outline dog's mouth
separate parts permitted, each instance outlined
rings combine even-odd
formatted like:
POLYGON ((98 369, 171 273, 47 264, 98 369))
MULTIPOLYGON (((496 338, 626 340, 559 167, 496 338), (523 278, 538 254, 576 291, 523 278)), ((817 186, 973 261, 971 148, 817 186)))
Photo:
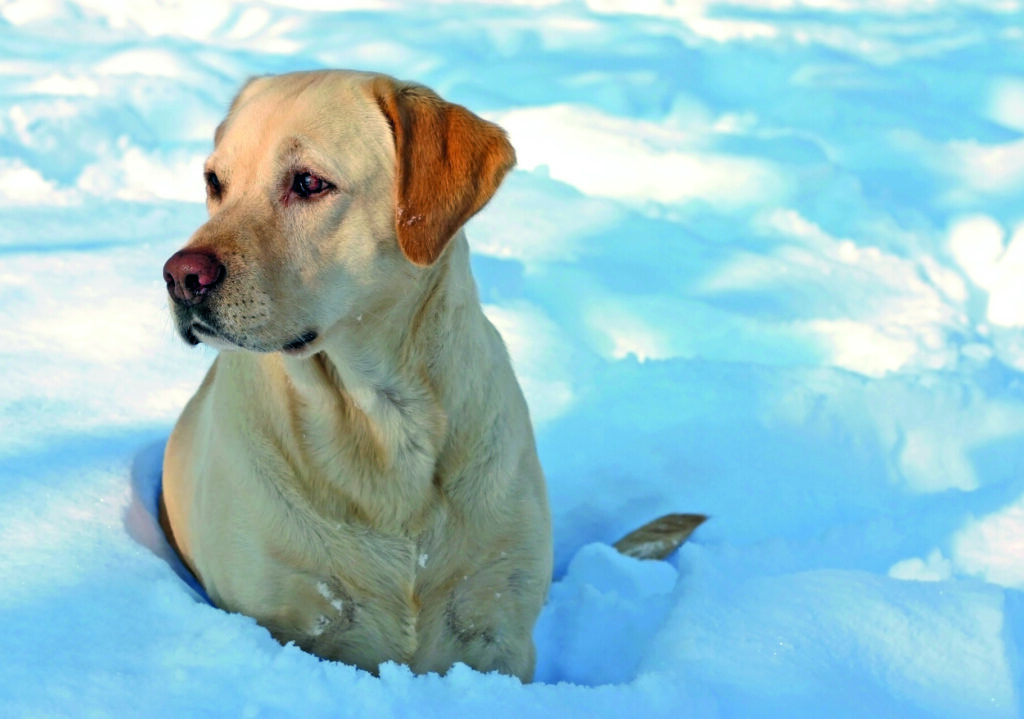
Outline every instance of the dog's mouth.
POLYGON ((298 354, 308 345, 316 340, 318 336, 317 332, 312 330, 308 330, 296 338, 283 346, 282 350, 287 354, 298 354))
POLYGON ((203 339, 198 335, 203 335, 209 338, 214 338, 219 337, 219 333, 213 329, 199 322, 193 321, 187 324, 182 324, 179 329, 181 335, 188 345, 195 346, 203 342, 203 339))
POLYGON ((186 343, 191 346, 195 346, 201 343, 201 340, 194 334, 192 327, 186 327, 181 329, 180 334, 186 343))
POLYGON ((303 354, 305 349, 319 337, 318 332, 311 329, 305 331, 285 344, 278 346, 270 346, 261 342, 256 342, 232 336, 221 329, 193 319, 189 324, 181 327, 181 334, 186 343, 193 346, 205 343, 217 348, 222 348, 226 345, 257 352, 268 352, 281 351, 287 354, 294 355, 303 354))
POLYGON ((226 339, 224 332, 210 324, 194 320, 182 330, 186 337, 186 341, 192 342, 189 337, 195 339, 195 344, 202 341, 201 335, 210 338, 221 338, 226 339))

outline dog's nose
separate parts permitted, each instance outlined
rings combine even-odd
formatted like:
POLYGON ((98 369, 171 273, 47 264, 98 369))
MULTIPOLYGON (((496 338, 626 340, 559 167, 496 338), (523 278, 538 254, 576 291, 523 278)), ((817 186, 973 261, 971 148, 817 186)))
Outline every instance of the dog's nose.
POLYGON ((169 294, 174 300, 191 304, 199 303, 206 293, 218 284, 225 276, 225 267, 211 252, 183 250, 172 255, 164 265, 163 272, 169 294))

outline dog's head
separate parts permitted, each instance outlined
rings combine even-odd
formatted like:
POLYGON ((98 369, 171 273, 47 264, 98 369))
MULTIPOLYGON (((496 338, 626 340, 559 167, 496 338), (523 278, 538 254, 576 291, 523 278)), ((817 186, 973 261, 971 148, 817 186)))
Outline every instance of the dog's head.
POLYGON ((382 76, 338 70, 255 78, 241 90, 215 134, 215 147, 205 166, 209 219, 164 266, 164 274, 178 331, 192 345, 201 341, 217 348, 312 354, 319 338, 342 320, 382 306, 407 293, 420 274, 439 260, 456 231, 489 200, 516 158, 503 130, 457 105, 448 103, 428 89, 382 76))

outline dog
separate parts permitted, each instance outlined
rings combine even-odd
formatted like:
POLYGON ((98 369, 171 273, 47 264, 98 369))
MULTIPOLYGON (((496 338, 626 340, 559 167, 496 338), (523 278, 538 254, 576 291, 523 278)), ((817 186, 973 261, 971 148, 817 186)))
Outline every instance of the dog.
MULTIPOLYGON (((218 130, 204 170, 209 219, 163 267, 174 322, 183 340, 221 350, 173 429, 164 454, 160 523, 170 543, 218 607, 252 616, 279 641, 374 672, 385 661, 404 663, 417 673, 444 672, 457 662, 530 680, 536 663, 532 632, 552 578, 552 536, 546 489, 528 411, 501 337, 482 312, 472 277, 463 224, 489 201, 516 159, 504 130, 421 86, 382 75, 348 71, 316 71, 254 78, 239 91, 218 130)), ((667 515, 617 541, 618 551, 638 558, 667 557, 705 518, 700 515, 667 515)))
POLYGON ((399 661, 419 673, 444 672, 457 662, 530 680, 536 663, 531 631, 544 601, 552 572, 551 526, 545 485, 526 404, 499 334, 483 314, 470 270, 464 223, 488 202, 515 161, 514 151, 502 129, 423 87, 382 75, 348 71, 319 71, 253 78, 241 89, 217 130, 205 173, 209 219, 163 267, 173 318, 184 341, 218 348, 219 354, 169 436, 163 465, 162 522, 176 549, 218 607, 252 616, 282 643, 292 642, 315 655, 375 671, 382 662, 399 661))

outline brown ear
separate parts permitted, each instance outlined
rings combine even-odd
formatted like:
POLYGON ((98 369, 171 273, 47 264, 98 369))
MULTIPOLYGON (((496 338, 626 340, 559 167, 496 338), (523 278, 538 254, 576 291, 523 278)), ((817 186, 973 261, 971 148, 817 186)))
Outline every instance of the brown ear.
POLYGON ((396 231, 401 248, 408 259, 419 265, 430 265, 437 259, 458 229, 489 201, 507 172, 515 163, 515 153, 503 130, 496 125, 480 118, 461 106, 447 102, 425 87, 396 81, 390 77, 380 76, 371 81, 372 94, 392 128, 396 149, 396 231))

